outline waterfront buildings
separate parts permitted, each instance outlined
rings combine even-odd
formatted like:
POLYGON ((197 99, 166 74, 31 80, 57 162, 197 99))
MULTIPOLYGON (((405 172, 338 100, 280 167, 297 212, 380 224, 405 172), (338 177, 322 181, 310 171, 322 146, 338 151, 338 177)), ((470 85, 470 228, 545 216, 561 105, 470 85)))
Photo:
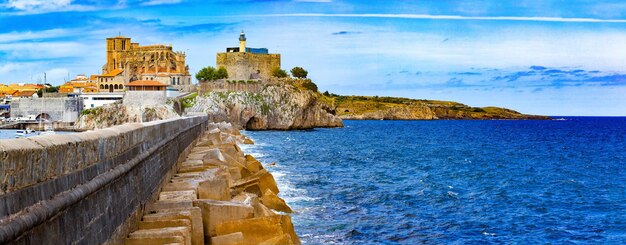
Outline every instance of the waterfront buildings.
POLYGON ((77 96, 83 99, 83 105, 84 109, 89 109, 99 107, 108 104, 114 103, 123 99, 125 92, 116 92, 112 93, 82 93, 77 96))

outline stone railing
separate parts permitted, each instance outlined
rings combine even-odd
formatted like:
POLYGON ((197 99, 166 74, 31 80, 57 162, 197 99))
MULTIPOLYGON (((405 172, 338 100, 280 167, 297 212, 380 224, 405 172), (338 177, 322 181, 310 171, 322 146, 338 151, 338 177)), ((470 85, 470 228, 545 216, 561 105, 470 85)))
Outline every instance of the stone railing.
POLYGON ((175 172, 176 163, 190 151, 192 144, 206 130, 207 116, 201 116, 143 123, 127 124, 106 129, 74 134, 39 136, 23 139, 0 140, 0 243, 39 244, 84 244, 121 243, 141 216, 145 204, 157 200, 159 190, 166 180, 175 172))

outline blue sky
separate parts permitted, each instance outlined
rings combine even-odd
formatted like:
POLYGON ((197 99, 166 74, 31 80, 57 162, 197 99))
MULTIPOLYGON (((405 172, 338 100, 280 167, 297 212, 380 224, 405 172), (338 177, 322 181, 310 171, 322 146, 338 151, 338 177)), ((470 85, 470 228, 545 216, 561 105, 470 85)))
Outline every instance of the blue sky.
POLYGON ((215 64, 215 53, 237 44, 238 33, 245 29, 250 47, 265 47, 282 54, 282 68, 305 67, 320 89, 340 94, 383 95, 427 99, 453 100, 474 106, 503 106, 527 113, 551 115, 599 115, 626 116, 626 3, 618 1, 538 1, 534 0, 500 1, 414 1, 280 0, 275 1, 229 0, 202 1, 190 0, 125 0, 113 1, 91 0, 0 0, 0 83, 37 82, 45 71, 52 84, 59 84, 78 73, 98 74, 104 62, 104 39, 121 33, 142 44, 171 43, 176 50, 187 52, 189 66, 194 73, 202 67, 215 64))

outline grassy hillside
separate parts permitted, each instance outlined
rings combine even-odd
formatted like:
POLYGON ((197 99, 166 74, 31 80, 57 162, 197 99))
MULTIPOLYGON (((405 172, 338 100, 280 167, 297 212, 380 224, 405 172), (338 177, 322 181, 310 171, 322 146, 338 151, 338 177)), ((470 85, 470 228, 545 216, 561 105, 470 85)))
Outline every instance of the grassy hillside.
POLYGON ((371 96, 343 96, 325 93, 324 94, 327 100, 335 105, 337 115, 346 119, 449 119, 549 119, 548 117, 522 114, 516 111, 504 108, 494 107, 472 107, 456 102, 432 100, 419 100, 403 98, 371 96))

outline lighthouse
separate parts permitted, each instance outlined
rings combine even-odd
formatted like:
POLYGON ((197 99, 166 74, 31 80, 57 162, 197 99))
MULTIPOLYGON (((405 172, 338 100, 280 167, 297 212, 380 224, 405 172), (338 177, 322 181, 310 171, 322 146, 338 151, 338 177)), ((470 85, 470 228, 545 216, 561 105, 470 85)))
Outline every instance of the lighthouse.
POLYGON ((242 32, 240 33, 239 42, 239 52, 243 53, 246 52, 246 38, 244 33, 242 29, 242 32))

